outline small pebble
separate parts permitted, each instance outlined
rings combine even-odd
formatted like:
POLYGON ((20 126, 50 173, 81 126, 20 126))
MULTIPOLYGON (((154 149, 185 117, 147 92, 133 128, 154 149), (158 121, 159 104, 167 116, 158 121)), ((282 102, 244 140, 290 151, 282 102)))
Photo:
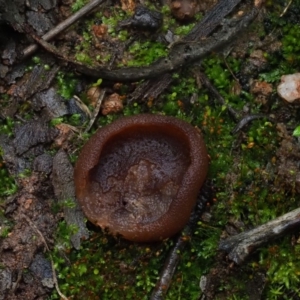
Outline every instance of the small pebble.
POLYGON ((300 100, 300 73, 294 73, 296 74, 283 75, 281 78, 281 83, 278 85, 277 90, 279 96, 290 103, 292 103, 296 100, 300 100))

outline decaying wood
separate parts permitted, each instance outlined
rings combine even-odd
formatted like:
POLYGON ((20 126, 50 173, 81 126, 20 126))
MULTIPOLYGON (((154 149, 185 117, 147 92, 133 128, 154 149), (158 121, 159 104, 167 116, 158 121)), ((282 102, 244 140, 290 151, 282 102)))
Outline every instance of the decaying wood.
POLYGON ((281 216, 274 220, 250 230, 228 238, 220 242, 219 247, 220 250, 223 250, 229 253, 229 258, 235 262, 235 263, 240 264, 258 247, 282 235, 288 231, 296 227, 300 227, 300 207, 286 214, 281 216))
POLYGON ((68 158, 68 156, 64 150, 59 150, 55 156, 53 160, 53 165, 52 180, 54 191, 59 203, 63 206, 64 216, 66 222, 69 226, 72 225, 77 227, 77 232, 70 236, 71 242, 75 249, 79 250, 80 248, 81 239, 87 239, 89 236, 89 232, 86 227, 85 219, 75 196, 75 187, 73 177, 73 167, 71 163, 68 158), (66 201, 69 201, 67 206, 66 201))
MULTIPOLYGON (((49 41, 62 32, 68 28, 77 21, 84 16, 89 13, 99 5, 105 1, 106 0, 93 0, 90 2, 82 8, 77 12, 59 24, 44 35, 41 38, 46 41, 49 41)), ((24 49, 22 58, 25 58, 33 54, 38 48, 37 44, 33 44, 24 49)))
POLYGON ((168 73, 161 75, 157 78, 152 79, 144 81, 138 86, 130 96, 130 98, 129 102, 146 99, 152 99, 150 98, 156 99, 170 84, 173 81, 172 74, 168 73))
POLYGON ((197 24, 194 27, 183 39, 185 41, 195 41, 201 39, 201 38, 209 35, 224 19, 224 17, 228 15, 241 1, 242 0, 220 0, 211 10, 207 12, 203 19, 197 24))
POLYGON ((54 66, 49 70, 45 70, 45 69, 44 65, 38 65, 33 68, 33 69, 29 76, 28 80, 22 86, 18 87, 18 96, 24 101, 32 96, 37 93, 46 90, 50 87, 60 68, 59 66, 54 66))

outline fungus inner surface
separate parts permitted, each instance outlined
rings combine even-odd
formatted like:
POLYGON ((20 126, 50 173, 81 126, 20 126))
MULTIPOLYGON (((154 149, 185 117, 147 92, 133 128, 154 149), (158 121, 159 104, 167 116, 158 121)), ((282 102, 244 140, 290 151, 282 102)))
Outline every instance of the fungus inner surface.
POLYGON ((133 132, 128 130, 109 139, 102 150, 98 164, 89 172, 90 191, 89 196, 94 195, 97 199, 87 199, 87 204, 92 200, 95 219, 100 226, 107 226, 113 223, 135 223, 143 224, 152 222, 159 218, 167 212, 180 187, 185 172, 190 164, 190 160, 188 143, 183 143, 186 138, 180 131, 171 130, 165 131, 160 127, 152 127, 142 126, 133 132), (103 216, 103 220, 99 220, 99 213, 103 216), (182 139, 178 139, 178 135, 182 135, 182 139))

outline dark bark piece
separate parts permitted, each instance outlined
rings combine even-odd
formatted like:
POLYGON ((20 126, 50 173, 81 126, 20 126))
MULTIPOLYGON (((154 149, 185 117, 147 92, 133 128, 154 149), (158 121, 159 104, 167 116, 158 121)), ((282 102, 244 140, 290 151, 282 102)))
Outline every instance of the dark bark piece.
POLYGON ((52 156, 46 153, 43 154, 38 156, 34 159, 33 166, 34 171, 41 172, 46 174, 50 174, 52 170, 53 159, 52 156))
POLYGON ((2 155, 10 172, 13 174, 17 174, 24 171, 26 169, 30 168, 30 164, 22 157, 18 157, 16 154, 15 148, 13 145, 13 141, 6 135, 0 135, 0 147, 3 151, 2 155))
POLYGON ((42 253, 37 253, 39 254, 36 254, 30 266, 29 265, 29 270, 41 281, 43 285, 49 288, 54 288, 53 275, 52 269, 50 261, 46 259, 42 253))
POLYGON ((16 79, 22 77, 24 74, 26 70, 26 65, 24 64, 21 64, 14 66, 13 70, 8 73, 5 78, 6 82, 10 85, 16 83, 16 79))
POLYGON ((18 96, 22 98, 22 100, 25 100, 29 98, 33 95, 38 92, 40 92, 48 88, 52 82, 57 73, 59 69, 58 65, 54 67, 50 70, 46 70, 42 64, 41 65, 35 66, 32 71, 29 78, 25 84, 18 88, 18 96))
POLYGON ((33 108, 38 111, 41 110, 44 117, 48 120, 66 115, 67 113, 68 115, 68 110, 66 105, 62 97, 57 93, 56 89, 52 88, 48 89, 48 90, 38 93, 33 97, 32 102, 33 108))
POLYGON ((41 187, 39 177, 34 173, 29 177, 24 178, 19 182, 22 187, 9 203, 6 203, 6 212, 13 203, 17 204, 13 214, 9 213, 14 226, 10 229, 11 234, 1 240, 0 247, 1 254, 0 259, 0 263, 3 269, 13 271, 12 285, 4 290, 0 294, 4 295, 4 299, 37 299, 49 291, 48 288, 44 288, 39 280, 31 276, 31 281, 29 273, 24 274, 23 270, 29 267, 35 254, 43 249, 43 242, 36 233, 31 224, 35 224, 34 226, 39 229, 40 234, 46 239, 50 239, 53 235, 57 222, 50 210, 50 202, 53 197, 50 190, 45 196, 41 191, 41 187), (26 221, 29 220, 30 224, 26 221), (27 205, 24 205, 26 201, 27 205))
POLYGON ((221 241, 219 245, 219 249, 227 252, 230 259, 234 261, 235 263, 240 264, 258 247, 268 242, 273 239, 278 237, 282 235, 288 231, 300 225, 300 208, 299 208, 281 216, 274 220, 250 230, 228 238, 221 241))
POLYGON ((156 98, 166 89, 173 80, 171 74, 167 73, 160 76, 156 79, 148 80, 139 85, 135 90, 130 96, 130 102, 135 101, 139 99, 156 98))
POLYGON ((16 49, 16 44, 14 40, 10 40, 6 45, 5 49, 3 51, 1 56, 6 65, 12 65, 14 63, 17 56, 16 49))
POLYGON ((242 1, 240 0, 221 0, 209 11, 199 23, 195 25, 193 29, 190 31, 188 35, 183 38, 184 41, 194 41, 199 40, 199 38, 207 36, 221 23, 225 16, 226 16, 242 1))
POLYGON ((49 19, 48 15, 42 14, 44 13, 28 11, 26 14, 27 18, 27 22, 35 29, 39 36, 40 35, 44 34, 52 28, 54 24, 51 21, 51 19, 49 19))
POLYGON ((82 212, 79 206, 75 196, 75 189, 73 177, 73 167, 70 162, 66 153, 64 150, 60 150, 55 156, 53 160, 53 175, 52 182, 54 187, 54 191, 59 203, 63 204, 64 210, 64 215, 67 225, 75 225, 78 227, 78 231, 70 237, 73 246, 76 250, 80 249, 81 239, 86 239, 89 237, 89 233, 87 229, 85 224, 85 220, 82 212), (66 206, 65 201, 71 202, 73 207, 66 206))
POLYGON ((0 300, 5 300, 5 292, 12 289, 12 272, 8 269, 10 268, 5 268, 7 269, 1 269, 0 272, 0 300))
POLYGON ((8 23, 15 29, 20 32, 24 31, 23 30, 22 28, 25 21, 24 16, 24 12, 25 4, 24 6, 25 1, 23 0, 9 0, 11 1, 4 0, 0 0, 0 24, 2 21, 8 23))
POLYGON ((40 144, 53 142, 52 141, 58 135, 58 130, 54 128, 50 128, 45 124, 39 121, 31 121, 16 129, 14 142, 14 146, 17 154, 21 155, 27 151, 31 148, 40 144))
POLYGON ((2 151, 1 155, 9 167, 14 165, 16 161, 16 155, 12 140, 5 134, 1 134, 0 137, 0 147, 2 151))
POLYGON ((80 123, 82 124, 89 119, 89 115, 85 107, 74 97, 75 98, 71 98, 66 104, 67 106, 67 110, 69 115, 78 114, 80 115, 80 123))

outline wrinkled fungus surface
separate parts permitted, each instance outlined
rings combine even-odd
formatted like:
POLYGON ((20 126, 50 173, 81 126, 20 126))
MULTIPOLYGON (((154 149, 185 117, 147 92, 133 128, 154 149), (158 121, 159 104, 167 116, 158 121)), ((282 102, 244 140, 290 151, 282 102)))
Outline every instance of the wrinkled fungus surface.
POLYGON ((136 116, 122 118, 107 126, 98 130, 82 149, 77 162, 74 175, 76 188, 76 194, 86 216, 91 222, 103 228, 107 228, 112 233, 121 235, 128 240, 145 242, 161 240, 175 234, 185 225, 196 202, 197 194, 207 174, 208 162, 206 148, 199 131, 186 122, 172 117, 144 114, 136 116))

